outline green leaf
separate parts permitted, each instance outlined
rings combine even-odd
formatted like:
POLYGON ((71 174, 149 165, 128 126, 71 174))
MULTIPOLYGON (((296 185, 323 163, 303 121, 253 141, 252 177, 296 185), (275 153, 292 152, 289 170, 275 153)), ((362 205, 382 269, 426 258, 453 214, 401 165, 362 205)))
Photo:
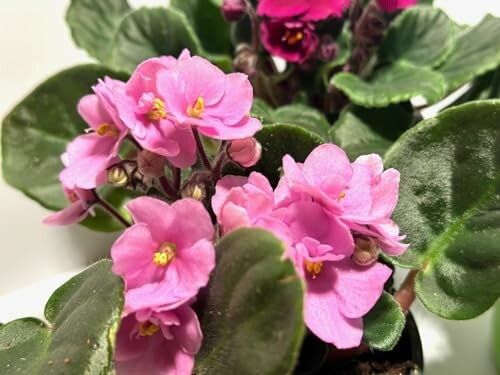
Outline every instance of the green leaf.
POLYGON ((272 115, 274 122, 279 123, 293 124, 294 125, 299 126, 320 136, 325 142, 329 140, 328 132, 330 128, 329 122, 321 112, 307 105, 301 104, 292 104, 277 108, 272 115))
POLYGON ((500 267, 500 253, 497 246, 500 241, 500 100, 473 102, 444 111, 435 118, 424 121, 404 134, 386 154, 385 166, 399 169, 401 176, 399 203, 393 216, 402 233, 407 235, 406 242, 412 245, 402 257, 393 258, 393 262, 402 266, 420 269, 416 282, 416 292, 426 307, 440 316, 451 319, 466 319, 474 317, 487 310, 500 295, 500 279, 497 274, 500 267))
POLYGON ((376 304, 368 314, 363 317, 363 341, 368 344, 371 348, 383 351, 390 351, 397 345, 405 326, 406 318, 399 305, 389 293, 384 292, 376 304))
POLYGON ((303 284, 297 275, 291 262, 283 259, 284 244, 268 232, 260 229, 241 229, 226 236, 217 246, 217 265, 208 288, 207 303, 201 320, 204 337, 203 347, 197 357, 195 373, 199 375, 210 374, 280 375, 291 373, 296 362, 305 331, 303 320, 303 284))
POLYGON ((185 14, 192 27, 200 40, 202 46, 208 53, 221 54, 225 54, 229 55, 231 52, 231 46, 229 32, 229 24, 224 19, 220 7, 213 2, 208 1, 190 0, 171 0, 171 6, 176 8, 185 14))
POLYGON ((89 54, 102 62, 106 63, 109 59, 114 35, 121 21, 131 10, 127 0, 72 0, 66 14, 66 20, 71 32, 74 41, 77 46, 86 50, 89 54))
MULTIPOLYGON (((97 79, 106 75, 117 78, 124 78, 111 71, 96 65, 82 65, 60 72, 40 85, 9 113, 2 123, 2 163, 3 175, 7 183, 20 190, 29 197, 49 209, 56 211, 68 206, 68 201, 63 192, 58 179, 59 174, 63 168, 60 158, 68 142, 85 131, 88 127, 78 114, 76 109, 79 99, 83 96, 91 93, 91 86, 97 83, 97 79)), ((103 212, 97 209, 97 215, 86 220, 84 224, 93 229, 103 231, 111 231, 121 229, 120 224, 103 212)), ((130 193, 120 190, 107 189, 102 194, 105 199, 121 206, 130 197, 130 193)))
POLYGON ((124 301, 123 284, 120 278, 111 273, 111 261, 105 260, 97 263, 70 280, 54 292, 46 305, 45 312, 49 325, 37 319, 26 318, 13 321, 0 328, 0 366, 3 374, 38 374, 43 375, 67 373, 76 374, 103 374, 110 370, 115 343, 115 338, 121 316, 124 301))
POLYGON ((340 73, 332 77, 331 83, 340 89, 350 98, 353 103, 368 107, 384 107, 390 104, 406 101, 416 96, 421 95, 425 97, 429 102, 433 102, 437 101, 443 97, 446 91, 446 83, 440 74, 425 68, 420 68, 403 64, 395 64, 379 70, 370 81, 365 81, 353 74, 349 73, 340 73))
POLYGON ((262 144, 262 156, 255 169, 264 174, 274 186, 279 180, 283 156, 287 154, 291 155, 297 162, 303 162, 310 152, 316 147, 325 142, 319 136, 295 125, 281 124, 264 125, 263 129, 256 134, 256 138, 262 144))
POLYGON ((489 15, 483 19, 481 23, 459 36, 455 48, 444 64, 438 70, 443 74, 448 84, 448 89, 452 90, 466 83, 475 77, 495 68, 500 64, 500 38, 497 37, 500 33, 500 19, 489 15))
POLYGON ((257 117, 261 122, 266 123, 271 123, 273 114, 274 111, 272 107, 268 105, 265 101, 259 98, 254 98, 251 110, 251 114, 253 117, 257 117))
POLYGON ((200 43, 184 14, 172 8, 158 8, 141 8, 130 13, 123 19, 114 37, 112 52, 112 66, 116 69, 132 72, 138 64, 148 58, 164 55, 172 55, 177 57, 185 47, 190 50, 192 54, 198 54, 201 49, 200 43))
POLYGON ((450 106, 454 106, 475 100, 480 100, 500 98, 500 69, 496 69, 476 78, 472 83, 471 87, 459 98, 450 106))
POLYGON ((410 8, 401 13, 390 25, 379 50, 379 57, 381 61, 390 62, 405 61, 419 67, 431 67, 441 64, 451 52, 455 45, 456 39, 456 28, 454 24, 444 12, 436 8, 425 6, 419 6, 410 8))
POLYGON ((373 153, 383 155, 388 148, 398 139, 400 135, 410 127, 413 121, 412 109, 410 103, 404 103, 389 106, 385 108, 366 108, 352 105, 346 108, 341 114, 338 120, 330 130, 330 137, 333 143, 344 149, 351 160, 355 160, 358 156, 373 153))
POLYGON ((494 319, 493 326, 493 345, 495 360, 497 370, 500 374, 500 303, 497 303, 496 307, 495 308, 493 319, 494 319))

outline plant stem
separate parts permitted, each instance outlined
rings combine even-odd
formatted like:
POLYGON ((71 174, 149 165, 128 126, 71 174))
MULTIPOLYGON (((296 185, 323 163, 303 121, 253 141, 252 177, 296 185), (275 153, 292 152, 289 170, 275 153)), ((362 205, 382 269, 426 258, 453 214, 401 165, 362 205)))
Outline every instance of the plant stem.
POLYGON ((402 311, 406 314, 409 310, 410 307, 414 301, 416 296, 415 291, 415 285, 416 277, 420 270, 411 270, 407 275, 405 279, 398 290, 394 295, 394 299, 400 304, 402 311))
POLYGON ((212 171, 212 166, 206 153, 204 147, 197 129, 193 126, 192 129, 198 151, 198 153, 202 162, 207 170, 212 171))
POLYGON ((126 228, 130 227, 131 225, 118 211, 107 202, 100 197, 99 196, 95 190, 94 189, 94 193, 96 200, 96 204, 97 204, 107 212, 107 213, 118 221, 126 228))
POLYGON ((173 187, 177 193, 179 191, 181 182, 181 172, 180 168, 175 167, 172 165, 171 165, 173 181, 173 187))
POLYGON ((173 187, 169 181, 166 176, 160 176, 158 180, 167 196, 171 199, 174 199, 178 197, 178 188, 177 190, 173 187))
POLYGON ((259 30, 259 24, 257 15, 254 8, 252 4, 249 0, 245 0, 246 7, 247 13, 250 19, 251 24, 252 36, 252 51, 257 54, 259 52, 260 42, 259 37, 260 39, 259 30))
POLYGON ((215 165, 213 169, 214 182, 216 183, 221 177, 222 168, 224 167, 226 160, 227 155, 226 152, 227 141, 223 141, 221 145, 218 158, 216 160, 215 165))

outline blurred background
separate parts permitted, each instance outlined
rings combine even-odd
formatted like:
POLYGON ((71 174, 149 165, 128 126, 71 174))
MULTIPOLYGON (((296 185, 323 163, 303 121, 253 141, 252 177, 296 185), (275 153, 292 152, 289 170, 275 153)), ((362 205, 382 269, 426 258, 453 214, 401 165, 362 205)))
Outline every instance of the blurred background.
MULTIPOLYGON (((42 225, 41 221, 49 212, 7 185, 0 178, 0 321, 7 321, 17 317, 28 315, 42 316, 44 303, 54 288, 90 262, 106 255, 115 236, 92 232, 80 226, 55 228, 42 225)), ((72 42, 64 20, 68 0, 24 0, 4 1, 0 4, 0 118, 4 117, 18 101, 49 76, 67 67, 92 61, 84 52, 77 49, 72 42)), ((449 322, 430 315, 417 304, 413 309, 422 337, 427 375, 453 374, 458 375, 495 375, 491 351, 491 311, 472 321, 460 322, 449 322)), ((435 5, 442 8, 458 23, 475 24, 488 12, 500 16, 500 0, 435 0, 435 5)), ((165 5, 166 0, 130 0, 131 5, 165 5)))

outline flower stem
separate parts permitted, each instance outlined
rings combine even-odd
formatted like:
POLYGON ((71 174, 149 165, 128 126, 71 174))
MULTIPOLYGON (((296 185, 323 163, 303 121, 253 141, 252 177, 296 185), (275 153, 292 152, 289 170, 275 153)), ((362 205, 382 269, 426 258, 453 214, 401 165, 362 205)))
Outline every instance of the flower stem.
POLYGON ((212 171, 212 166, 206 153, 199 134, 197 129, 194 127, 192 127, 192 131, 194 136, 199 155, 202 162, 207 170, 212 171))
POLYGON ((249 0, 245 0, 246 7, 247 13, 250 19, 251 24, 252 36, 252 50, 254 53, 258 53, 260 45, 259 24, 258 18, 254 8, 252 4, 249 0))
POLYGON ((125 228, 127 228, 131 226, 130 222, 123 217, 118 211, 107 202, 100 197, 99 196, 95 190, 94 189, 94 193, 96 200, 96 204, 97 204, 102 208, 111 216, 121 223, 125 228))
POLYGON ((414 301, 416 296, 415 291, 415 285, 416 277, 420 270, 411 270, 407 275, 405 279, 398 290, 394 295, 394 299, 400 304, 402 311, 406 314, 409 310, 410 307, 414 301))
POLYGON ((173 187, 169 181, 166 176, 161 176, 159 179, 159 183, 160 183, 163 189, 166 194, 170 199, 174 199, 178 197, 178 188, 177 190, 173 187))
POLYGON ((177 193, 179 191, 181 182, 181 172, 180 168, 175 167, 172 165, 171 165, 173 181, 173 187, 177 193))

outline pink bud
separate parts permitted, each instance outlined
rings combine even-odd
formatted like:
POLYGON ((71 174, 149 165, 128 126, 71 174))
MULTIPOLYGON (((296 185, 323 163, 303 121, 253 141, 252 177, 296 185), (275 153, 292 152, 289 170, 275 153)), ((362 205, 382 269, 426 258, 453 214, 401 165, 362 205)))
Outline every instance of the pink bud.
POLYGON ((253 166, 257 163, 260 158, 261 154, 261 145, 256 139, 252 137, 248 137, 243 139, 235 140, 231 142, 227 150, 230 159, 234 161, 245 168, 253 166))
POLYGON ((361 266, 369 266, 377 261, 380 250, 374 240, 370 238, 355 238, 355 250, 352 256, 353 261, 357 264, 361 266))
POLYGON ((221 8, 224 19, 229 22, 234 22, 239 20, 242 16, 246 9, 246 5, 244 0, 225 0, 221 8))

